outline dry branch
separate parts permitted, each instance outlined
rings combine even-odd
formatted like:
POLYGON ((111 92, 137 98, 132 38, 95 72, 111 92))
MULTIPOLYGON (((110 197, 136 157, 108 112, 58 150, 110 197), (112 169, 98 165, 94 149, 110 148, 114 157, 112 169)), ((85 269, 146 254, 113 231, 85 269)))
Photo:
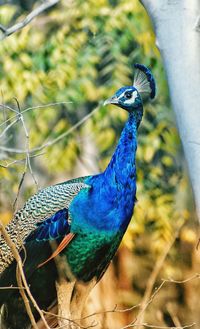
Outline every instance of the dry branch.
POLYGON ((17 274, 16 276, 19 288, 19 290, 23 299, 27 313, 30 319, 32 325, 34 329, 38 329, 37 325, 34 318, 33 313, 32 313, 29 301, 25 293, 25 290, 32 303, 35 308, 43 321, 44 325, 46 329, 50 329, 43 314, 34 298, 33 297, 31 293, 28 285, 26 279, 23 269, 23 264, 20 255, 6 230, 1 222, 0 223, 0 230, 7 244, 10 248, 17 263, 17 274))
MULTIPOLYGON (((57 102, 49 103, 42 105, 35 106, 26 108, 27 109, 21 110, 21 114, 23 114, 32 110, 44 109, 45 108, 52 107, 60 105, 72 104, 74 102, 69 101, 69 102, 62 101, 64 102, 57 102)), ((11 117, 7 118, 9 119, 2 121, 4 122, 0 124, 0 127, 6 124, 12 120, 18 118, 18 111, 14 109, 9 106, 4 104, 0 104, 0 108, 10 110, 11 112, 15 112, 16 114, 11 117)))
MULTIPOLYGON (((155 266, 148 280, 145 292, 140 308, 139 313, 135 321, 134 320, 134 324, 136 324, 140 327, 139 323, 140 324, 143 323, 144 319, 144 313, 146 309, 152 301, 155 296, 161 288, 165 281, 161 284, 159 288, 156 289, 154 294, 151 296, 153 288, 159 273, 168 254, 177 236, 177 232, 175 236, 170 242, 169 242, 167 247, 166 247, 161 255, 156 262, 155 266)), ((142 329, 143 325, 141 325, 141 329, 142 329)))
MULTIPOLYGON (((196 325, 194 324, 196 323, 188 324, 190 325, 178 326, 160 326, 143 322, 142 323, 143 317, 140 317, 140 316, 142 312, 142 316, 144 312, 148 306, 150 304, 161 289, 166 283, 170 283, 183 284, 191 281, 195 279, 199 279, 200 278, 200 274, 198 273, 195 274, 184 280, 179 280, 181 281, 170 279, 162 279, 162 283, 156 288, 154 292, 146 303, 136 319, 131 323, 129 325, 125 326, 122 328, 120 329, 125 329, 132 328, 137 327, 135 328, 142 327, 152 328, 159 329, 182 329, 191 328, 196 325), (140 321, 136 321, 139 319, 140 318, 140 321)), ((152 279, 153 275, 150 276, 150 281, 152 281, 152 279)), ((155 271, 151 272, 154 273, 154 272, 155 271)))
MULTIPOLYGON (((189 324, 189 325, 174 327, 176 326, 158 326, 153 324, 153 325, 146 323, 142 323, 143 326, 147 328, 160 329, 184 329, 191 328, 195 326, 195 323, 189 324)), ((142 324, 132 324, 134 325, 129 325, 121 329, 129 328, 132 328, 140 326, 142 324)))
MULTIPOLYGON (((53 139, 50 141, 43 144, 42 145, 29 150, 29 154, 40 151, 53 145, 57 143, 61 140, 66 137, 72 133, 80 126, 96 113, 96 112, 99 108, 99 106, 98 106, 88 114, 85 116, 69 129, 65 132, 60 135, 54 139, 53 139)), ((13 148, 9 148, 2 146, 0 146, 0 150, 11 153, 23 154, 26 153, 26 150, 13 148)), ((25 110, 20 113, 22 114, 27 110, 25 110)), ((46 106, 48 106, 47 104, 46 106)))
MULTIPOLYGON (((6 164, 0 164, 0 167, 4 168, 8 168, 13 165, 16 164, 23 162, 27 159, 25 158, 23 158, 18 160, 14 160, 10 162, 9 162, 6 164)), ((41 153, 33 155, 30 155, 30 158, 33 158, 38 157, 45 154, 45 152, 43 152, 41 153)))
POLYGON ((48 0, 46 1, 36 8, 30 13, 28 14, 24 20, 20 22, 15 24, 12 26, 7 28, 2 25, 0 25, 1 36, 0 39, 1 40, 20 30, 30 23, 32 20, 46 10, 53 6, 59 2, 59 0, 48 0))

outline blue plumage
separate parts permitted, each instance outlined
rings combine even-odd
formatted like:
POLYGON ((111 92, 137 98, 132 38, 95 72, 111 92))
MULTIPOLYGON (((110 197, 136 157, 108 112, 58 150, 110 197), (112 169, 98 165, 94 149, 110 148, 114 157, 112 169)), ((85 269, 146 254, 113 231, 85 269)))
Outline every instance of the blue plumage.
POLYGON ((70 225, 68 221, 68 210, 66 209, 62 209, 46 220, 41 223, 37 224, 38 228, 31 233, 26 240, 26 242, 33 241, 38 241, 36 242, 42 241, 46 241, 53 240, 64 237, 70 230, 70 225))

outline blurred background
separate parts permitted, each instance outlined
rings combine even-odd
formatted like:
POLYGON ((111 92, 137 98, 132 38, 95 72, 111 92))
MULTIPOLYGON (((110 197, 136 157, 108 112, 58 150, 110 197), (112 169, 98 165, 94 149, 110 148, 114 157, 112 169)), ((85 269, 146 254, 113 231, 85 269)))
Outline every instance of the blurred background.
MULTIPOLYGON (((150 66, 157 81, 157 96, 154 102, 146 106, 143 121, 139 130, 139 144, 137 152, 137 203, 132 221, 116 256, 107 273, 92 294, 86 314, 105 311, 94 318, 100 323, 96 327, 112 329, 122 328, 129 324, 138 328, 181 327, 195 323, 194 328, 200 328, 200 320, 198 298, 200 291, 199 282, 200 262, 198 245, 199 227, 195 216, 192 193, 187 176, 187 169, 171 107, 163 64, 156 46, 152 26, 144 9, 137 0, 105 0, 95 1, 63 0, 53 7, 44 12, 25 28, 0 42, 0 184, 0 218, 5 224, 12 218, 13 214, 37 189, 75 177, 99 172, 104 170, 110 159, 127 117, 126 113, 112 106, 102 107, 103 101, 121 86, 132 84, 134 71, 133 66, 137 62, 150 66)), ((24 19, 31 10, 42 2, 31 0, 21 1, 1 1, 0 14, 0 23, 6 27, 24 19)))

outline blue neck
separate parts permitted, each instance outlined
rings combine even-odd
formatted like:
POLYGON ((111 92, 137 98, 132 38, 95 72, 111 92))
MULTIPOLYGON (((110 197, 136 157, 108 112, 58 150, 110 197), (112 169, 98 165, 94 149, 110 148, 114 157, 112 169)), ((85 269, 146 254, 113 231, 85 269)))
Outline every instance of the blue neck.
POLYGON ((143 112, 142 106, 141 108, 134 112, 129 113, 129 117, 123 130, 119 141, 116 149, 113 155, 109 164, 104 173, 108 179, 112 179, 119 184, 126 185, 130 178, 135 179, 136 173, 135 161, 135 157, 137 146, 137 129, 141 121, 143 112))
POLYGON ((81 229, 82 225, 89 230, 95 230, 93 229, 109 232, 113 234, 119 232, 124 233, 132 216, 135 201, 136 187, 136 176, 135 155, 137 147, 137 129, 142 117, 142 108, 134 112, 129 114, 129 118, 122 132, 118 145, 110 162, 105 171, 101 174, 87 178, 85 182, 92 186, 92 189, 87 191, 83 190, 76 196, 70 206, 70 212, 73 219, 72 224, 73 233, 81 229))

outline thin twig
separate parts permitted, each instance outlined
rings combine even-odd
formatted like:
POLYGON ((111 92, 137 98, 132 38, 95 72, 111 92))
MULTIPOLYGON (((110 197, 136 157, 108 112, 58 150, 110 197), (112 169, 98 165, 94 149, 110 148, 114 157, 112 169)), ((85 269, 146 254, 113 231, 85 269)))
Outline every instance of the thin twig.
MULTIPOLYGON (((76 321, 79 321, 80 319, 78 320, 75 319, 75 320, 70 319, 51 312, 42 310, 43 313, 49 316, 50 316, 54 317, 58 319, 62 319, 74 324, 75 325, 77 326, 77 329, 80 328, 80 329, 84 329, 91 328, 96 326, 96 324, 94 321, 91 325, 87 326, 83 326, 77 323, 76 321)), ((56 329, 59 329, 65 327, 66 327, 66 323, 65 325, 61 326, 60 326, 56 329)), ((81 321, 83 319, 85 318, 81 318, 81 321)))
MULTIPOLYGON (((62 319, 67 320, 70 322, 75 323, 77 325, 76 321, 79 321, 87 319, 91 317, 108 313, 123 313, 128 312, 136 308, 140 307, 140 304, 135 305, 125 309, 117 309, 117 304, 112 308, 114 309, 104 311, 96 312, 90 314, 81 318, 82 319, 76 319, 72 320, 53 313, 51 312, 42 310, 43 313, 50 316, 62 319)), ((93 325, 95 324, 91 324, 91 327, 95 326, 93 325)), ((83 328, 85 327, 80 327, 83 328)), ((88 329, 88 326, 87 327, 88 329)))
POLYGON ((22 177, 19 184, 18 189, 17 195, 13 205, 14 209, 16 209, 16 206, 19 195, 24 179, 27 172, 27 169, 29 169, 30 173, 35 184, 38 190, 38 184, 32 169, 30 158, 29 136, 28 129, 27 129, 23 115, 21 112, 20 106, 18 101, 17 98, 14 98, 17 104, 18 110, 18 120, 20 120, 22 124, 23 129, 25 134, 26 141, 25 145, 26 151, 26 157, 24 167, 24 171, 22 175, 22 177))
POLYGON ((154 284, 166 258, 176 238, 177 234, 176 234, 172 241, 171 240, 167 247, 158 259, 154 268, 148 280, 145 292, 140 308, 139 313, 137 317, 134 321, 133 323, 138 325, 139 323, 143 323, 144 315, 146 309, 152 301, 155 296, 161 288, 164 283, 164 282, 156 289, 154 294, 151 296, 154 284))
MULTIPOLYGON (((5 168, 5 169, 8 168, 13 165, 19 163, 26 161, 26 158, 21 158, 23 159, 14 160, 4 165, 2 164, 0 164, 0 167, 5 168)), ((30 158, 33 158, 38 157, 45 154, 45 152, 42 152, 37 154, 31 155, 30 154, 30 158)))
POLYGON ((20 120, 21 120, 25 135, 26 139, 26 156, 25 169, 24 171, 25 173, 28 166, 30 173, 37 188, 38 188, 38 183, 33 172, 30 160, 30 153, 29 140, 29 136, 28 129, 27 129, 23 115, 21 112, 20 106, 18 101, 16 97, 15 99, 18 107, 19 112, 19 116, 20 120))
MULTIPOLYGON (((23 114, 31 110, 44 109, 44 108, 57 106, 60 105, 71 104, 74 102, 69 101, 67 102, 58 102, 50 103, 42 105, 35 106, 27 108, 21 111, 21 114, 23 114)), ((4 108, 2 109, 7 109, 12 111, 16 113, 16 114, 10 117, 2 123, 1 122, 0 127, 7 123, 8 122, 12 120, 17 118, 18 116, 18 111, 17 111, 9 106, 4 104, 0 104, 0 107, 4 108)))
MULTIPOLYGON (((15 209, 15 211, 16 211, 18 203, 18 200, 22 185, 23 184, 26 173, 26 170, 24 170, 24 171, 21 178, 19 183, 18 186, 16 197, 13 203, 13 209, 15 209)), ((25 166, 26 168, 26 165, 25 166)))
POLYGON ((30 319, 31 323, 34 328, 34 329, 38 329, 37 325, 34 318, 33 314, 31 310, 29 302, 27 296, 25 299, 24 295, 24 287, 26 291, 26 292, 32 303, 35 308, 39 314, 43 322, 46 329, 50 329, 43 314, 34 298, 33 298, 26 280, 25 274, 24 274, 22 261, 18 251, 17 250, 9 235, 1 222, 0 223, 0 229, 7 244, 10 248, 17 263, 19 274, 20 272, 20 279, 18 274, 17 276, 18 284, 20 288, 20 293, 21 293, 26 309, 30 319), (22 286, 23 288, 22 290, 21 288, 22 286))
MULTIPOLYGON (((198 273, 197 273, 192 276, 184 280, 180 281, 175 280, 171 279, 162 279, 162 283, 157 287, 152 295, 148 301, 145 305, 142 312, 144 312, 146 309, 152 302, 155 297, 161 289, 166 283, 174 283, 181 284, 186 283, 195 279, 199 279, 200 278, 200 274, 198 273)), ((170 327, 162 326, 151 325, 143 322, 142 321, 138 323, 138 316, 133 322, 122 328, 120 329, 124 329, 136 327, 146 327, 162 329, 170 328, 173 329, 182 329, 194 327, 195 323, 189 325, 181 326, 170 327)), ((140 312, 139 315, 140 317, 140 312)))
POLYGON ((28 315, 30 319, 32 325, 34 329, 38 329, 37 325, 32 312, 31 309, 29 301, 25 293, 24 292, 24 288, 21 281, 22 276, 24 277, 23 279, 23 283, 26 283, 27 286, 28 287, 25 276, 24 275, 22 263, 21 258, 14 244, 10 238, 9 235, 4 227, 0 221, 0 229, 3 236, 7 244, 10 248, 12 252, 17 263, 18 269, 16 276, 19 289, 21 295, 24 302, 25 307, 28 315))
POLYGON ((131 324, 120 329, 134 328, 135 327, 141 326, 149 328, 160 329, 183 329, 192 328, 196 323, 189 324, 189 325, 180 326, 176 327, 178 326, 160 326, 152 324, 146 323, 143 323, 139 324, 131 324))
POLYGON ((1 38, 1 40, 20 30, 30 23, 32 20, 46 10, 55 5, 60 1, 58 0, 48 0, 46 1, 36 8, 30 13, 26 16, 24 20, 20 22, 15 24, 12 26, 8 28, 2 25, 0 25, 0 29, 2 33, 1 38))
POLYGON ((19 118, 16 119, 8 125, 6 127, 0 135, 0 138, 2 138, 5 133, 15 124, 19 121, 19 118))
POLYGON ((16 113, 17 114, 13 117, 17 117, 18 113, 18 111, 14 109, 8 105, 7 105, 3 103, 4 104, 0 104, 0 108, 1 107, 5 110, 6 109, 11 111, 12 112, 16 113))
MULTIPOLYGON (((91 117, 93 116, 95 112, 100 108, 98 107, 95 108, 95 109, 91 111, 88 115, 85 116, 69 129, 65 132, 60 135, 56 138, 50 141, 32 149, 30 149, 29 153, 31 153, 43 150, 45 148, 47 148, 53 145, 58 142, 72 133, 80 126, 91 117)), ((26 153, 26 150, 21 149, 9 148, 2 146, 0 146, 0 149, 7 152, 14 153, 22 154, 26 153)))
POLYGON ((161 279, 165 282, 168 282, 180 284, 186 283, 192 280, 196 279, 200 279, 200 274, 198 273, 195 274, 188 278, 184 280, 175 280, 171 278, 167 279, 161 279))
POLYGON ((138 305, 135 305, 125 309, 117 309, 117 305, 115 305, 113 309, 104 311, 96 312, 90 314, 81 318, 81 320, 88 319, 86 318, 92 317, 98 315, 100 315, 110 313, 121 313, 130 312, 132 310, 141 306, 141 304, 136 304, 138 305))
POLYGON ((23 264, 19 264, 19 262, 17 263, 16 272, 16 276, 17 282, 20 288, 19 291, 24 302, 27 313, 30 319, 31 323, 33 327, 33 328, 38 329, 37 324, 36 322, 33 314, 31 308, 29 301, 25 292, 26 290, 26 288, 24 289, 22 281, 21 270, 21 268, 23 272, 23 270, 21 266, 23 264))
POLYGON ((26 289, 23 287, 15 286, 17 287, 13 286, 3 286, 5 287, 0 287, 0 290, 6 290, 10 289, 13 290, 26 289))

